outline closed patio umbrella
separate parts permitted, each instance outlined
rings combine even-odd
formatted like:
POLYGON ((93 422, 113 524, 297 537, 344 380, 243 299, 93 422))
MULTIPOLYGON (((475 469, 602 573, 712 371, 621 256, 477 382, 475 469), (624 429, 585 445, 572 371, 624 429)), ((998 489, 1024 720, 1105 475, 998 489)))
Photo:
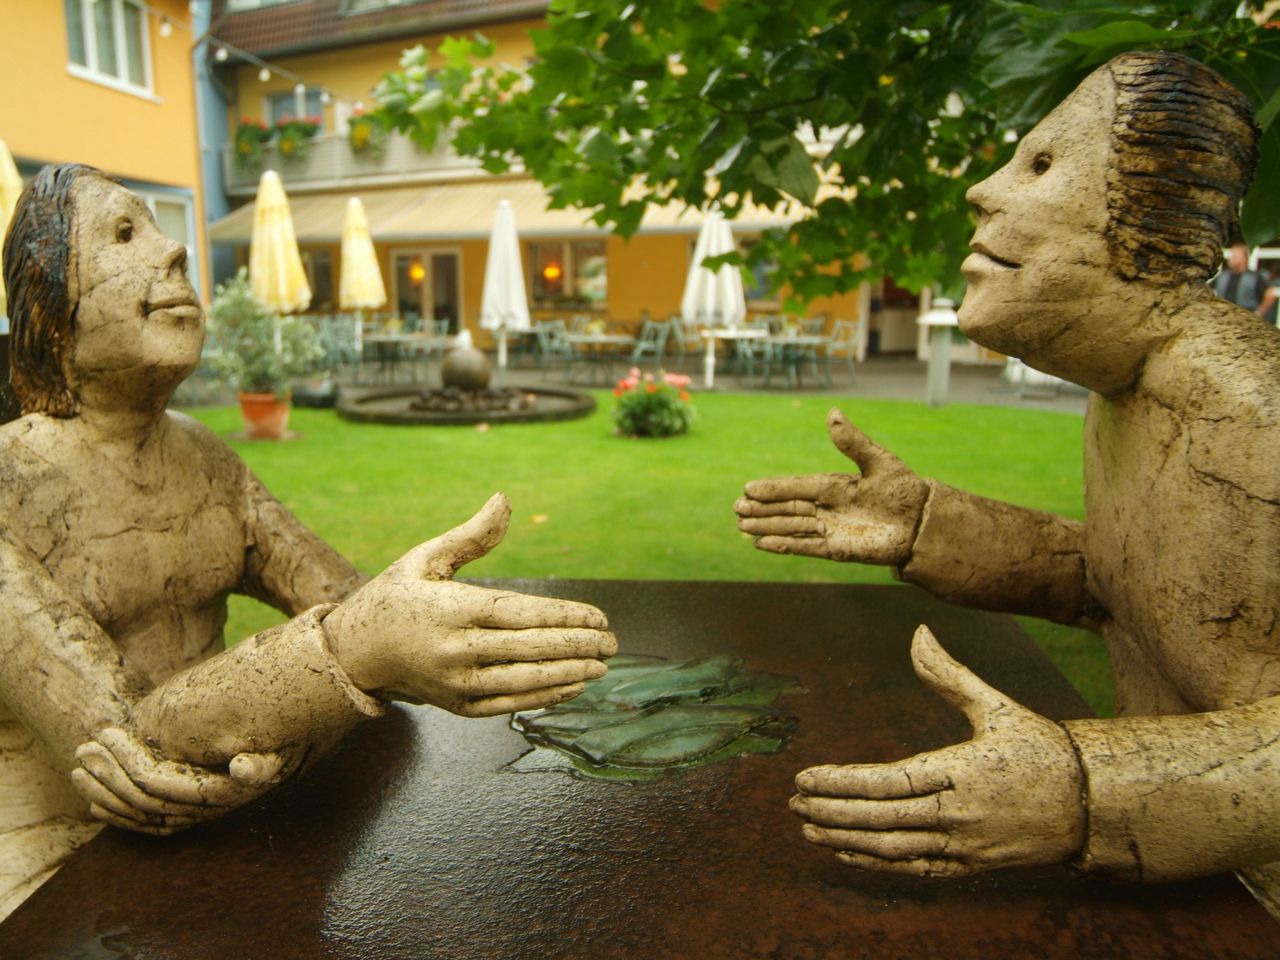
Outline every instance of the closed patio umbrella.
POLYGON ((480 327, 496 331, 498 343, 498 368, 505 369, 507 365, 507 332, 529 330, 531 325, 514 212, 509 201, 501 200, 498 205, 490 237, 480 315, 480 327))
MULTIPOLYGON (((706 258, 732 252, 736 249, 729 225, 717 208, 707 213, 699 231, 681 303, 682 320, 692 329, 697 326, 717 327, 722 326, 735 327, 746 318, 746 302, 741 272, 737 267, 725 265, 714 271, 701 265, 706 258)), ((705 363, 705 381, 709 387, 714 381, 714 336, 708 339, 705 363)))
MULTIPOLYGON (((23 184, 11 154, 4 141, 0 139, 0 242, 2 242, 23 184)), ((0 270, 0 318, 6 317, 7 307, 3 275, 3 270, 0 270)), ((3 326, 0 332, 7 332, 7 321, 0 320, 3 326)))
POLYGON ((358 197, 351 197, 347 204, 341 242, 341 263, 339 287, 339 309, 355 311, 355 348, 358 355, 362 347, 363 310, 380 308, 386 301, 386 292, 364 208, 358 197))
POLYGON ((252 292, 263 304, 280 313, 290 313, 303 310, 310 304, 311 292, 300 256, 287 198, 278 174, 268 169, 262 174, 255 203, 253 231, 251 236, 249 272, 252 292))

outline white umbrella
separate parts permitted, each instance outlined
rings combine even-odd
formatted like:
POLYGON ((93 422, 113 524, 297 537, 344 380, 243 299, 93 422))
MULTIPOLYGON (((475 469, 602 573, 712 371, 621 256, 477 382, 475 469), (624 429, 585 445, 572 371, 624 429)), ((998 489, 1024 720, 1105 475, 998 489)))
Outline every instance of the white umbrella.
POLYGON ((355 346, 358 356, 362 346, 363 309, 378 309, 386 303, 386 292, 364 208, 358 197, 350 197, 347 205, 341 241, 341 262, 339 292, 339 305, 341 310, 355 310, 355 346))
POLYGON ((682 318, 688 325, 722 326, 735 327, 746 318, 746 303, 742 276, 739 268, 726 264, 714 272, 701 265, 706 258, 733 252, 736 248, 729 225, 717 208, 708 212, 699 232, 681 303, 682 318))
MULTIPOLYGON (((707 214, 699 231, 681 303, 682 318, 689 328, 727 326, 733 329, 746 318, 745 292, 740 270, 736 266, 725 265, 714 271, 701 265, 706 258, 732 252, 736 249, 729 225, 718 209, 712 209, 707 214)), ((714 386, 715 358, 715 334, 703 333, 707 340, 704 361, 704 384, 709 387, 714 386)))
POLYGON ((480 315, 480 327, 496 331, 498 342, 498 368, 504 370, 507 364, 507 332, 529 330, 531 325, 514 212, 510 202, 502 199, 498 205, 490 237, 480 315))

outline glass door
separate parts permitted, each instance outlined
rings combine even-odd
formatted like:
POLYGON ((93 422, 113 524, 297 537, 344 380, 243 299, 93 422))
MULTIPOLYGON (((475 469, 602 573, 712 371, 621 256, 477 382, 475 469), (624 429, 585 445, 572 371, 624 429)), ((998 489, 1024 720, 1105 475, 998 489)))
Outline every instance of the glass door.
POLYGON ((462 315, 460 272, 460 256, 457 250, 417 250, 394 252, 393 259, 395 285, 393 303, 407 330, 424 329, 431 320, 448 321, 449 333, 457 333, 462 315))

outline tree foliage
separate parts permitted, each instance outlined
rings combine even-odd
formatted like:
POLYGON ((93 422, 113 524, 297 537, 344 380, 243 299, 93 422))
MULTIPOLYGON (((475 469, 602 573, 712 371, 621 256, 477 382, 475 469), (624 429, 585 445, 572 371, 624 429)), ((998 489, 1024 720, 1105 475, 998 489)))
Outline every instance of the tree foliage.
POLYGON ((749 202, 773 208, 791 203, 799 217, 789 229, 769 231, 747 256, 749 264, 770 263, 798 301, 847 289, 871 275, 887 272, 902 286, 955 285, 973 226, 964 191, 1008 160, 1016 133, 1026 131, 1093 69, 1117 53, 1133 49, 1179 50, 1208 64, 1252 97, 1265 135, 1260 170, 1243 212, 1247 240, 1264 242, 1280 232, 1280 34, 1239 15, 1239 0, 1067 0, 868 3, 863 0, 811 0, 799 5, 768 0, 633 0, 556 0, 545 28, 533 33, 536 56, 530 67, 479 65, 495 53, 486 39, 447 39, 439 49, 439 68, 429 71, 430 52, 421 47, 404 52, 399 71, 387 75, 376 90, 380 119, 428 148, 451 126, 455 148, 497 173, 519 162, 547 187, 554 206, 584 207, 595 222, 629 236, 638 228, 647 204, 719 205, 731 219, 749 202))

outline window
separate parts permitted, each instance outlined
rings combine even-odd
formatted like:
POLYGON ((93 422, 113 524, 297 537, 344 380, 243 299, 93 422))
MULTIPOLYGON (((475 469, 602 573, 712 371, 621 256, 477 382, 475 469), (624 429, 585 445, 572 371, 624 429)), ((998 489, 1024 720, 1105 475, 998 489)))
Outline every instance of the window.
MULTIPOLYGON (((745 286, 744 294, 746 302, 754 308, 763 309, 777 308, 779 304, 778 292, 773 289, 768 276, 777 269, 777 260, 769 259, 753 266, 751 279, 745 286)), ((757 238, 739 240, 739 249, 745 256, 760 242, 757 238)))
MULTIPOLYGON (((193 224, 193 207, 190 198, 182 195, 150 193, 143 190, 135 190, 148 206, 160 231, 170 238, 182 244, 187 250, 187 272, 195 289, 199 292, 199 272, 197 264, 193 224)), ((102 4, 108 0, 98 0, 102 4)))
POLYGON ((313 312, 328 313, 334 312, 332 256, 329 250, 302 250, 301 254, 312 295, 311 301, 308 309, 313 312))
POLYGON ((150 92, 151 84, 148 20, 145 6, 135 0, 64 0, 68 32, 68 47, 72 73, 131 91, 150 92))
POLYGON ((295 0, 229 0, 228 5, 229 12, 238 12, 280 5, 284 3, 295 2, 295 0))
POLYGON ((603 309, 607 300, 607 259, 605 243, 602 239, 577 241, 546 241, 529 243, 529 260, 532 277, 531 289, 534 306, 539 308, 577 306, 593 309, 603 309))
POLYGON ((403 6, 411 6, 424 0, 344 0, 341 7, 341 14, 346 15, 356 14, 403 6))
POLYGON ((286 116, 297 119, 323 117, 322 93, 319 88, 306 90, 305 96, 301 96, 294 91, 285 91, 268 95, 265 114, 269 125, 274 125, 286 116))

